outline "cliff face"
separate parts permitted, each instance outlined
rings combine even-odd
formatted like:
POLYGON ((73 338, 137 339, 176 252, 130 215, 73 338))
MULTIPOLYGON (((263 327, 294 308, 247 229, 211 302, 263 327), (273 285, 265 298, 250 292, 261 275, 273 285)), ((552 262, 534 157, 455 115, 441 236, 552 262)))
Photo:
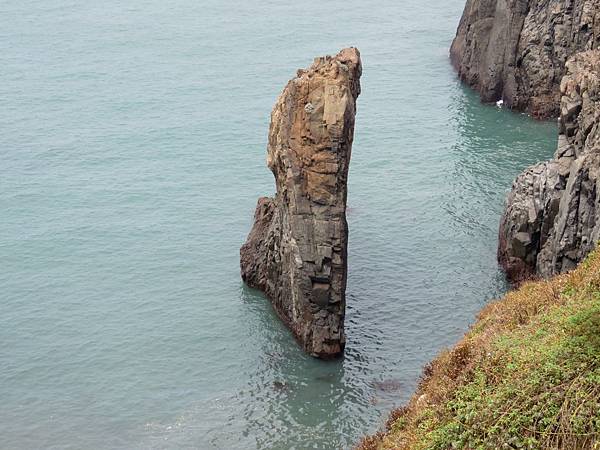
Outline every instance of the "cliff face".
POLYGON ((600 43, 600 0, 468 0, 450 51, 451 60, 463 80, 480 92, 483 101, 490 102, 503 99, 506 106, 529 113, 540 118, 557 116, 560 97, 560 81, 565 72, 565 61, 578 52, 597 48, 600 43))
POLYGON ((505 212, 501 220, 498 259, 513 280, 519 280, 535 274, 545 277, 571 269, 591 251, 600 237, 600 201, 598 194, 600 184, 600 50, 578 53, 566 64, 567 72, 560 85, 561 93, 558 148, 552 160, 538 164, 528 169, 517 178, 507 199, 505 212))
POLYGON ((306 351, 316 357, 327 358, 342 354, 345 343, 344 327, 347 268, 347 244, 348 232, 346 218, 347 179, 351 153, 356 108, 355 103, 360 91, 361 62, 358 49, 347 48, 334 57, 318 57, 308 70, 299 70, 297 77, 289 82, 277 101, 271 116, 267 162, 275 177, 277 191, 275 198, 260 198, 256 209, 254 225, 241 251, 241 274, 246 283, 265 292, 280 317, 288 326, 306 351))

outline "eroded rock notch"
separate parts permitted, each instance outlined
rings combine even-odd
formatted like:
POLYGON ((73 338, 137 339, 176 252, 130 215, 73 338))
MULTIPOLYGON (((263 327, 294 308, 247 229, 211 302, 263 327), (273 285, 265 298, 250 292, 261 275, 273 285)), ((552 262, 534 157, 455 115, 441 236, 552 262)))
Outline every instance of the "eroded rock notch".
POLYGON ((360 93, 361 60, 358 49, 348 47, 334 57, 318 57, 309 69, 298 71, 297 77, 289 82, 277 101, 271 115, 267 163, 275 177, 277 191, 275 198, 259 198, 252 230, 240 251, 242 279, 250 286, 262 290, 267 296, 280 317, 292 331, 307 353, 320 358, 330 358, 342 354, 345 344, 344 327, 348 229, 346 219, 347 180, 352 147, 357 97, 360 93))

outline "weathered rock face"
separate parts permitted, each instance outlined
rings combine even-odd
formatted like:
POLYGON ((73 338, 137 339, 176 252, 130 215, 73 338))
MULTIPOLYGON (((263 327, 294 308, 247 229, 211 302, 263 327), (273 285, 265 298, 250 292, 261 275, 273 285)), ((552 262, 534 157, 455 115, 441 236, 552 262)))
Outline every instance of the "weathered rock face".
POLYGON ((600 43, 600 0, 468 0, 450 52, 451 60, 463 80, 480 92, 483 101, 490 102, 503 99, 506 106, 529 113, 540 118, 557 116, 560 99, 560 81, 565 72, 565 63, 568 58, 581 51, 597 48, 600 43))
POLYGON ((594 50, 577 54, 566 65, 567 73, 560 85, 561 93, 558 148, 553 159, 529 168, 517 178, 507 199, 506 209, 501 222, 498 257, 510 278, 516 281, 536 275, 545 277, 571 269, 591 251, 600 237, 600 199, 598 195, 600 188, 600 51, 594 50))
POLYGON ((296 78, 290 81, 278 99, 271 115, 267 162, 275 177, 277 192, 275 198, 260 198, 256 209, 254 225, 241 251, 241 274, 246 283, 265 292, 280 317, 289 327, 305 350, 313 356, 324 358, 335 357, 343 352, 345 341, 344 327, 347 268, 347 244, 348 232, 346 218, 347 179, 352 147, 356 107, 355 102, 360 92, 361 60, 357 48, 347 48, 334 57, 318 57, 308 70, 299 70, 296 78))

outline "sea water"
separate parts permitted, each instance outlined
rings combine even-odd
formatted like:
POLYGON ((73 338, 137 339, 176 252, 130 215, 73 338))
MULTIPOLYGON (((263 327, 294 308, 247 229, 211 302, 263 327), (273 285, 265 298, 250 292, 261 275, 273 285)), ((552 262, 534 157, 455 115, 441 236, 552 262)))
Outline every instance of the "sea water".
POLYGON ((300 1, 148 0, 115 1, 25 0, 0 2, 0 376, 0 449, 345 449, 382 425, 390 409, 405 402, 414 390, 423 366, 443 348, 456 343, 485 303, 508 288, 495 260, 497 229, 504 197, 518 171, 554 153, 556 126, 485 104, 458 82, 448 60, 448 52, 465 0, 300 1), (251 226, 257 197, 274 193, 274 180, 265 163, 270 110, 287 81, 319 55, 333 54, 347 45, 360 48, 364 67, 349 182, 348 215, 350 233, 346 356, 336 362, 322 362, 304 355, 261 294, 244 286, 239 275, 239 250, 251 226))

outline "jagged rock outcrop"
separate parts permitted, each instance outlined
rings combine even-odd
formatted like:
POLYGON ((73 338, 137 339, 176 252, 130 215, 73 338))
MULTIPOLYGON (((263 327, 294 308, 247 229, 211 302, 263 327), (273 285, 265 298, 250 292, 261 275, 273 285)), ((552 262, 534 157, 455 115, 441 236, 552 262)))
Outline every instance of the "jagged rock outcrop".
POLYGON ((290 81, 278 99, 272 113, 269 137, 267 163, 275 177, 277 190, 275 198, 260 198, 256 209, 254 226, 241 250, 241 275, 246 283, 265 292, 280 317, 290 328, 305 351, 314 356, 324 358, 335 357, 343 352, 345 341, 344 329, 348 231, 346 217, 347 180, 352 147, 356 108, 355 103, 360 91, 361 62, 359 50, 347 47, 334 57, 318 57, 308 70, 299 70, 296 78, 290 81))
POLYGON ((480 92, 482 100, 488 102, 503 100, 506 106, 529 113, 540 118, 557 116, 560 99, 560 81, 564 74, 566 60, 580 51, 596 49, 600 43, 600 0, 468 0, 450 51, 451 60, 463 80, 480 92))
POLYGON ((579 53, 566 63, 567 72, 560 85, 561 93, 558 148, 552 160, 535 165, 518 176, 507 199, 505 212, 501 220, 498 258, 510 278, 517 281, 536 275, 546 277, 571 269, 591 251, 600 237, 600 200, 598 194, 600 187, 600 50, 579 53))

